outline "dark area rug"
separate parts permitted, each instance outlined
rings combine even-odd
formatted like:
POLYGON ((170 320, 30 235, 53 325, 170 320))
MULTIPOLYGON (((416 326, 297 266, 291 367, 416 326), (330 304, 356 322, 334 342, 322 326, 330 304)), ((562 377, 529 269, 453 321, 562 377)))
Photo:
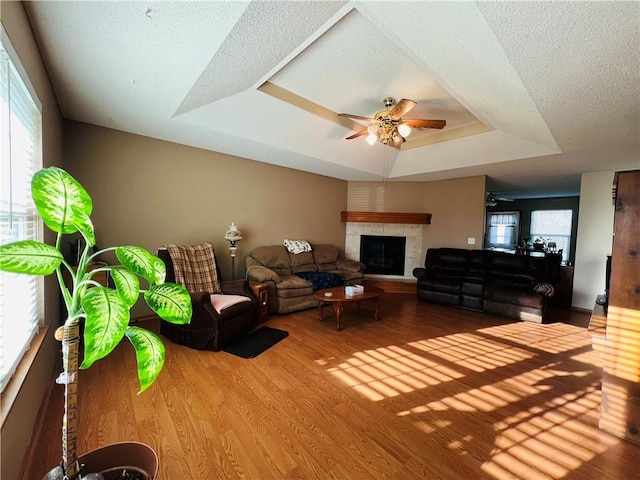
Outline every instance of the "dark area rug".
POLYGON ((224 348, 223 351, 244 358, 254 358, 282 340, 288 336, 288 332, 270 327, 264 326, 246 335, 224 348))

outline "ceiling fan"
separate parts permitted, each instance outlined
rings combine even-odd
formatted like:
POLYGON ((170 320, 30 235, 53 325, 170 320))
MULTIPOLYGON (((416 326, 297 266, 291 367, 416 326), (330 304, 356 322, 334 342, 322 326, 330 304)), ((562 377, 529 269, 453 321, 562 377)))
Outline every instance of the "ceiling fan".
POLYGON ((496 193, 494 192, 487 192, 486 195, 486 206, 492 206, 490 207, 496 206, 499 201, 502 202, 511 202, 514 200, 513 199, 501 197, 498 197, 496 193))
POLYGON ((338 116, 371 122, 367 128, 346 138, 348 140, 367 135, 366 141, 371 145, 378 141, 384 144, 399 148, 402 143, 406 141, 406 137, 410 134, 412 128, 421 129, 427 128, 434 129, 443 129, 446 125, 446 120, 416 119, 402 119, 403 116, 416 106, 416 102, 408 99, 402 99, 396 104, 394 97, 387 97, 382 100, 385 109, 378 112, 372 118, 344 113, 339 113, 338 116))

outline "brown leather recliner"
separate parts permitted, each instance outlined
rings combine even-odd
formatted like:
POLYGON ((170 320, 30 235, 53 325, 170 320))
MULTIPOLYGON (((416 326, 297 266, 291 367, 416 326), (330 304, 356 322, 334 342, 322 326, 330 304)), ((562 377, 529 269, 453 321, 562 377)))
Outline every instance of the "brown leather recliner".
MULTIPOLYGON (((161 321, 160 333, 174 342, 194 349, 219 351, 234 340, 251 331, 257 324, 257 319, 259 304, 249 288, 249 281, 242 280, 220 281, 221 295, 212 295, 213 292, 190 292, 193 310, 191 324, 179 325, 161 321), (232 297, 234 295, 248 297, 249 301, 238 301, 232 297)), ((158 250, 157 255, 166 265, 166 282, 176 282, 176 278, 173 261, 168 250, 164 247, 158 250)), ((216 265, 217 277, 221 279, 219 270, 216 265)))

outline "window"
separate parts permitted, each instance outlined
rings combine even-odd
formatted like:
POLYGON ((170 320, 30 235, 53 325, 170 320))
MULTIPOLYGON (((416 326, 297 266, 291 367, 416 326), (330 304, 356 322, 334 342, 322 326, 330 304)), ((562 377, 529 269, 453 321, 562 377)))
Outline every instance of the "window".
POLYGON ((550 241, 555 241, 558 250, 562 250, 562 261, 566 262, 569 257, 571 239, 572 221, 573 211, 569 209, 567 210, 536 210, 531 212, 531 222, 530 233, 533 240, 541 236, 547 244, 550 241))
POLYGON ((486 247, 494 249, 496 248, 505 249, 515 249, 518 240, 519 220, 520 212, 487 212, 487 230, 486 247))
MULTIPOLYGON (((4 244, 15 241, 29 239, 42 240, 42 223, 37 214, 31 198, 30 184, 32 176, 41 166, 41 113, 23 78, 19 74, 20 65, 11 59, 18 59, 6 38, 6 34, 2 30, 2 48, 0 52, 1 164, 0 179, 0 243, 4 244)), ((0 272, 0 391, 3 391, 35 334, 43 318, 43 279, 39 276, 22 275, 0 272)))

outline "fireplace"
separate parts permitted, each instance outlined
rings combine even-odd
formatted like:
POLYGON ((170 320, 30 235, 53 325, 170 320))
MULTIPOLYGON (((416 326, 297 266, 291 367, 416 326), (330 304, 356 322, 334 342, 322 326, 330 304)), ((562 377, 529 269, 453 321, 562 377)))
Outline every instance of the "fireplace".
POLYGON ((365 273, 370 274, 397 275, 404 275, 405 263, 405 255, 406 237, 396 236, 361 235, 360 240, 360 261, 366 265, 365 273))

